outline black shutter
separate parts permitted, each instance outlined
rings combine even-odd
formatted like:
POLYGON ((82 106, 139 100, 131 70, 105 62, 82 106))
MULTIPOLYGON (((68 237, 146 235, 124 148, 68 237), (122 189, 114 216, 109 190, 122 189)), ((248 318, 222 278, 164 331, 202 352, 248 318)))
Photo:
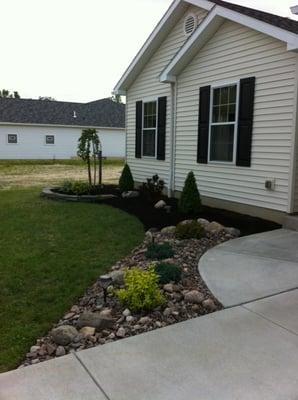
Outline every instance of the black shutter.
POLYGON ((142 127, 143 109, 143 105, 142 101, 138 101, 137 103, 136 101, 136 125, 135 144, 135 157, 137 158, 141 158, 142 150, 141 151, 142 143, 142 127))
POLYGON ((238 118, 237 147, 237 151, 236 164, 238 166, 250 167, 251 163, 251 152, 252 142, 253 122, 254 99, 255 89, 255 77, 251 77, 249 78, 241 79, 240 82, 239 107, 238 118))
POLYGON ((197 154, 197 163, 208 163, 208 149, 209 129, 210 107, 210 94, 211 86, 200 87, 199 111, 198 133, 197 154))
POLYGON ((167 101, 167 97, 161 97, 159 98, 158 99, 158 121, 157 128, 158 126, 157 135, 157 159, 160 160, 165 160, 166 137, 166 115, 167 101))

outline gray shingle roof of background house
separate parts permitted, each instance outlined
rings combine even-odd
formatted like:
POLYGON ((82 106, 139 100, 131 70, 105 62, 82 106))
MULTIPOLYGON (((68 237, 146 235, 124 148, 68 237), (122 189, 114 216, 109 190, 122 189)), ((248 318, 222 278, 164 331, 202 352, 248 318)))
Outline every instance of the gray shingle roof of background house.
POLYGON ((107 98, 87 103, 79 103, 56 101, 26 99, 0 98, 0 122, 33 124, 83 126, 125 128, 125 105, 114 102, 107 98))

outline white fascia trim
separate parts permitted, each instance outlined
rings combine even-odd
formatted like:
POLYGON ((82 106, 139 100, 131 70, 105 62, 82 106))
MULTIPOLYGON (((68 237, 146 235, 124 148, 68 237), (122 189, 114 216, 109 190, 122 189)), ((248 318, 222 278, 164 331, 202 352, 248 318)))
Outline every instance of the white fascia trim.
POLYGON ((89 126, 69 125, 49 124, 26 123, 5 122, 4 122, 0 122, 0 126, 31 126, 36 127, 34 126, 40 127, 69 128, 76 128, 81 129, 90 128, 95 129, 110 130, 114 130, 125 131, 125 128, 113 127, 92 126, 88 125, 89 126))
POLYGON ((114 94, 126 95, 125 82, 129 76, 148 48, 155 39, 162 29, 165 23, 171 15, 181 2, 181 0, 174 0, 167 11, 159 22, 142 47, 132 61, 116 85, 113 91, 114 94))
MULTIPOLYGON (((125 96, 126 94, 126 89, 125 84, 128 78, 133 71, 136 66, 147 50, 152 43, 162 31, 164 26, 167 21, 178 7, 184 1, 180 0, 174 0, 162 18, 146 41, 140 50, 134 58, 131 63, 114 88, 113 93, 125 96)), ((184 0, 185 3, 191 4, 209 11, 214 7, 214 3, 207 0, 184 0)))
POLYGON ((188 56, 192 48, 196 43, 204 35, 205 31, 218 21, 221 19, 227 19, 245 26, 263 33, 273 37, 286 43, 287 43, 287 51, 298 51, 298 35, 280 28, 274 26, 237 12, 220 6, 215 6, 199 26, 196 31, 182 47, 161 74, 160 79, 161 82, 173 82, 174 77, 181 71, 175 71, 175 67, 183 58, 188 56))

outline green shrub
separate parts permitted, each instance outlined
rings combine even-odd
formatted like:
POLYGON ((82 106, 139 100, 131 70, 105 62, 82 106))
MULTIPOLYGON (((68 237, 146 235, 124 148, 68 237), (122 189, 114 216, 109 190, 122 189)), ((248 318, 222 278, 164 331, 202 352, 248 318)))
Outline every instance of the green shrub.
POLYGON ((172 257, 174 254, 174 252, 170 244, 168 243, 159 244, 155 243, 150 243, 145 254, 146 258, 154 260, 160 260, 172 257))
POLYGON ((121 303, 133 311, 151 310, 158 306, 164 304, 165 300, 158 286, 158 276, 152 267, 150 267, 146 270, 138 268, 133 268, 125 272, 124 278, 125 288, 117 290, 116 293, 121 303))
POLYGON ((134 182, 132 174, 130 168, 128 164, 125 164, 124 168, 123 168, 121 176, 119 180, 119 188, 121 192, 131 191, 134 190, 134 182))
POLYGON ((65 180, 60 188, 61 192, 72 195, 81 195, 90 194, 91 192, 91 186, 86 182, 85 182, 66 180, 66 182, 65 180))
POLYGON ((181 240, 186 239, 190 239, 192 238, 199 239, 205 236, 205 230, 203 226, 196 221, 194 219, 194 221, 187 223, 179 223, 176 227, 175 235, 177 238, 181 240))
POLYGON ((198 190, 194 174, 191 170, 188 174, 184 184, 183 190, 179 202, 178 207, 180 212, 185 215, 195 215, 199 213, 201 209, 201 202, 200 195, 198 190))
POLYGON ((172 281, 176 283, 180 281, 181 279, 181 268, 175 264, 167 263, 162 262, 162 263, 157 264, 155 267, 155 271, 159 277, 159 282, 162 284, 166 284, 172 281))

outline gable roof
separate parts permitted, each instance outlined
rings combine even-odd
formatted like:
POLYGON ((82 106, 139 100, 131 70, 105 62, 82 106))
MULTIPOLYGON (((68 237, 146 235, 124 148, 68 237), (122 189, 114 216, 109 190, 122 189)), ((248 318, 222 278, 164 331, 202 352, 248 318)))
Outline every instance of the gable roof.
POLYGON ((5 98, 0 98, 0 123, 20 123, 29 124, 79 126, 88 127, 94 127, 125 128, 125 105, 117 103, 108 98, 103 99, 86 103, 82 103, 42 100, 5 98))
POLYGON ((298 34, 298 21, 289 18, 283 17, 270 13, 255 9, 221 0, 212 0, 213 3, 240 13, 259 20, 272 25, 288 31, 293 33, 298 34))
POLYGON ((213 35, 222 23, 227 19, 269 35, 285 42, 288 50, 298 50, 298 35, 275 26, 264 23, 258 19, 257 20, 245 14, 240 14, 234 10, 225 8, 219 5, 217 5, 210 11, 196 30, 182 46, 170 62, 165 68, 160 75, 160 82, 175 82, 176 77, 198 52, 213 35))
MULTIPOLYGON (((236 15, 236 21, 240 23, 246 18, 256 22, 254 29, 263 31, 270 35, 274 29, 276 32, 278 39, 288 42, 288 50, 296 50, 298 47, 298 41, 297 37, 298 31, 298 21, 261 11, 227 2, 222 0, 174 0, 169 8, 129 66, 115 87, 114 92, 120 94, 125 95, 127 89, 141 71, 157 48, 158 48, 173 26, 179 19, 190 4, 204 9, 208 11, 206 18, 215 10, 223 10, 230 11, 230 13, 236 15)), ((200 24, 194 34, 185 42, 188 42, 197 31, 202 24, 200 24)))

